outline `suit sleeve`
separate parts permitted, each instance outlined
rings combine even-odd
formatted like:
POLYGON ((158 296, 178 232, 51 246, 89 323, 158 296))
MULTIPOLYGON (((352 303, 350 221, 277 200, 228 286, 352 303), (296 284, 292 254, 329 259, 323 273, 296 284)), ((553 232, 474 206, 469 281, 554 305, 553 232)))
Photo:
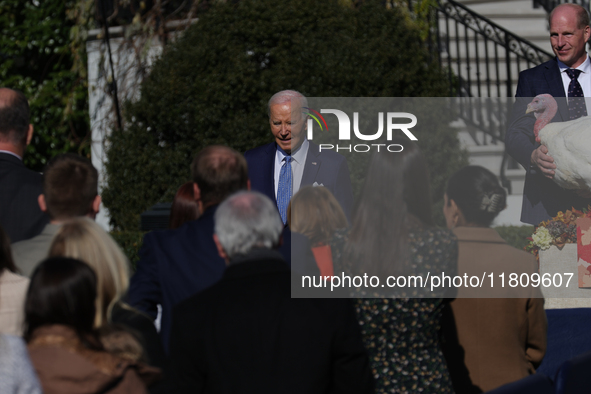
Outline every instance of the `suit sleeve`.
POLYGON ((532 113, 526 114, 527 105, 530 101, 536 95, 529 81, 527 71, 520 73, 515 97, 515 101, 512 108, 509 126, 505 138, 505 144, 507 152, 524 167, 526 171, 530 171, 531 157, 532 152, 540 145, 535 140, 533 130, 535 122, 535 118, 532 113))
POLYGON ((157 305, 162 303, 162 293, 158 276, 157 258, 154 251, 156 241, 154 233, 149 233, 144 236, 143 244, 139 253, 140 259, 136 266, 136 271, 131 280, 127 300, 130 305, 156 319, 157 315, 157 305))

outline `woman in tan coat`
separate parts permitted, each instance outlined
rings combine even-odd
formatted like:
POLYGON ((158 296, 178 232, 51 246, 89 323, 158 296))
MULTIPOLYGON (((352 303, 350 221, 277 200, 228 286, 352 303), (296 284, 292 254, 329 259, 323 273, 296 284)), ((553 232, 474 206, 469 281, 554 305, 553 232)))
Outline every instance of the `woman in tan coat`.
POLYGON ((146 394, 147 390, 144 382, 159 374, 159 370, 143 365, 137 357, 141 352, 141 346, 130 333, 112 328, 106 329, 103 335, 94 329, 96 290, 96 275, 90 267, 81 261, 68 258, 59 257, 45 260, 34 270, 25 305, 25 338, 28 343, 29 354, 45 394, 85 394, 112 393, 146 394))
POLYGON ((506 205, 506 192, 499 184, 495 175, 483 167, 468 166, 455 173, 448 182, 444 204, 444 212, 448 227, 457 235, 459 247, 458 276, 485 278, 482 287, 459 287, 457 296, 444 315, 442 329, 445 343, 444 352, 455 390, 459 393, 482 393, 533 374, 541 362, 546 349, 546 335, 547 325, 543 298, 538 288, 509 285, 509 275, 525 273, 529 275, 538 271, 534 256, 510 246, 489 226, 498 214, 506 205), (504 273, 504 288, 501 282, 504 273))

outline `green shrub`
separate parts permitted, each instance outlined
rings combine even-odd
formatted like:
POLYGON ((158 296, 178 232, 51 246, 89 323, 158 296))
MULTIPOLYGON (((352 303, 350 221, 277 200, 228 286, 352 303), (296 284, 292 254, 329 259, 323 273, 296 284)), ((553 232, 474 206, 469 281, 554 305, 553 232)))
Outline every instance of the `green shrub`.
POLYGON ((0 0, 0 86, 16 89, 23 91, 29 100, 31 111, 31 122, 34 126, 35 133, 24 157, 25 165, 40 172, 48 160, 56 154, 66 152, 77 152, 86 156, 90 154, 89 146, 90 132, 88 112, 88 96, 84 62, 75 62, 75 54, 71 47, 70 35, 73 22, 66 17, 66 12, 75 5, 75 1, 44 1, 0 0))
POLYGON ((135 266, 139 258, 139 251, 143 243, 143 237, 145 234, 145 232, 137 231, 115 231, 110 233, 110 234, 120 247, 128 258, 131 264, 133 270, 135 270, 135 266))
MULTIPOLYGON (((194 154, 209 144, 226 144, 241 152, 271 141, 265 105, 272 94, 283 89, 295 89, 310 97, 425 97, 444 96, 447 91, 445 79, 430 58, 419 27, 402 7, 385 8, 376 2, 368 1, 355 8, 338 1, 286 0, 245 0, 238 2, 220 2, 207 11, 183 36, 167 47, 142 85, 140 100, 125 105, 126 130, 112 133, 107 166, 108 186, 103 193, 103 200, 110 210, 112 224, 118 229, 138 230, 139 214, 155 203, 171 200, 178 187, 190 178, 189 165, 194 154)), ((428 158, 437 202, 441 199, 444 182, 450 174, 466 162, 454 132, 448 128, 431 136, 421 144, 428 158)), ((437 210, 441 224, 440 206, 437 210)))
POLYGON ((510 245, 517 248, 522 250, 529 242, 527 238, 532 236, 534 230, 534 226, 503 226, 499 227, 495 227, 495 229, 504 240, 510 245))

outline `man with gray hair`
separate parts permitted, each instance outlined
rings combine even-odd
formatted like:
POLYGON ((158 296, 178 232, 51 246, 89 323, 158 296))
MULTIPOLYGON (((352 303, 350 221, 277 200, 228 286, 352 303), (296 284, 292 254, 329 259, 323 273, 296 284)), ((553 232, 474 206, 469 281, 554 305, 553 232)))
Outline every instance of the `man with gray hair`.
POLYGON ((348 166, 345 157, 331 150, 320 150, 319 146, 306 139, 307 125, 307 98, 295 90, 284 90, 273 95, 268 103, 269 122, 274 142, 250 150, 245 153, 248 166, 252 190, 259 191, 275 202, 285 225, 287 218, 287 207, 292 196, 304 185, 326 186, 338 200, 346 215, 350 217, 353 201, 353 195, 348 166))
POLYGON ((292 275, 282 255, 273 249, 280 241, 283 225, 275 205, 268 197, 256 192, 238 192, 221 204, 215 214, 215 240, 220 256, 229 264, 220 281, 202 292, 180 303, 174 308, 170 348, 171 380, 177 386, 174 393, 240 393, 244 392, 271 393, 305 393, 310 394, 331 392, 360 394, 373 392, 373 382, 355 314, 348 299, 317 299, 291 298, 292 275))
POLYGON ((277 247, 283 230, 283 224, 273 203, 263 195, 259 193, 242 192, 235 195, 228 201, 220 206, 214 217, 215 225, 215 232, 213 237, 221 257, 229 261, 237 258, 241 255, 246 255, 257 249, 273 249, 277 247))

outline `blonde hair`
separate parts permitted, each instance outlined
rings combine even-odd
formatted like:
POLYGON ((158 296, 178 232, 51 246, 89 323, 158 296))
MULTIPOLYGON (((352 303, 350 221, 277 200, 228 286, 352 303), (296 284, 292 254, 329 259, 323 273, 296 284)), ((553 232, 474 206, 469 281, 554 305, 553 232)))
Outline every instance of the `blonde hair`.
POLYGON ((97 224, 91 219, 84 217, 78 217, 64 222, 59 231, 54 238, 50 248, 49 257, 60 256, 74 258, 84 261, 95 271, 97 278, 97 292, 95 326, 99 327, 110 321, 111 312, 114 305, 119 302, 129 287, 129 264, 127 258, 113 239, 97 224))
POLYGON ((337 229, 348 227, 347 219, 339 203, 330 191, 325 187, 319 186, 315 187, 311 186, 304 186, 292 198, 288 207, 288 223, 291 230, 305 235, 310 241, 313 246, 328 243, 337 229))

